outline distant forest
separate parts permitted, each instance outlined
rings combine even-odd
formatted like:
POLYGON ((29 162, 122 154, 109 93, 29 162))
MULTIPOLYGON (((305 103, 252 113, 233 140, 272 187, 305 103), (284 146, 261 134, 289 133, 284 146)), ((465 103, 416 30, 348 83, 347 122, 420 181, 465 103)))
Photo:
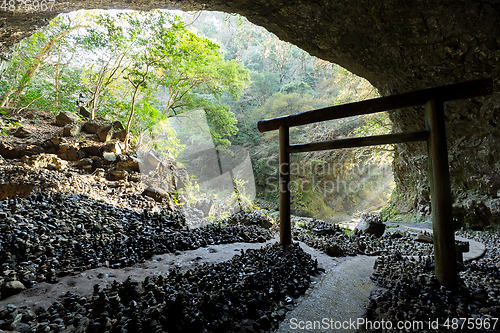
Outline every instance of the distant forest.
MULTIPOLYGON (((161 120, 198 108, 205 110, 213 140, 220 147, 235 145, 245 147, 251 155, 259 200, 272 206, 277 204, 277 132, 259 133, 255 124, 263 119, 376 97, 378 92, 365 80, 336 65, 314 57, 294 45, 281 41, 273 34, 239 16, 216 12, 185 13, 177 11, 127 12, 113 11, 81 11, 57 16, 49 25, 17 45, 11 59, 0 68, 0 107, 41 109, 55 114, 61 111, 76 111, 75 102, 82 96, 93 116, 108 120, 121 120, 136 140, 161 120)), ((304 167, 292 173, 292 201, 294 213, 307 216, 316 216, 333 220, 341 220, 357 212, 381 209, 388 199, 393 187, 390 169, 393 147, 383 147, 296 154, 291 162, 304 167)), ((372 115, 299 127, 291 130, 292 142, 331 140, 335 138, 389 133, 392 125, 386 115, 372 115)))

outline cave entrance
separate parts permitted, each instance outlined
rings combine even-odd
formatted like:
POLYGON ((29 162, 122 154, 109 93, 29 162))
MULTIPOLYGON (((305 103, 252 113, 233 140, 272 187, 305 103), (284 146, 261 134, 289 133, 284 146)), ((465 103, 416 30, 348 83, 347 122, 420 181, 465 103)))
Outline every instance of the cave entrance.
POLYGON ((260 132, 279 130, 279 140, 280 240, 282 246, 286 247, 291 244, 290 185, 290 154, 295 153, 399 143, 408 142, 426 141, 428 150, 434 247, 435 267, 435 273, 439 283, 447 288, 454 289, 458 288, 458 279, 455 250, 455 243, 452 214, 452 205, 445 126, 444 103, 448 101, 483 96, 492 94, 493 82, 491 78, 487 78, 412 92, 330 107, 265 120, 258 122, 258 128, 260 132), (299 144, 289 144, 289 128, 302 125, 336 119, 412 107, 425 106, 425 117, 426 129, 420 131, 319 142, 299 144))

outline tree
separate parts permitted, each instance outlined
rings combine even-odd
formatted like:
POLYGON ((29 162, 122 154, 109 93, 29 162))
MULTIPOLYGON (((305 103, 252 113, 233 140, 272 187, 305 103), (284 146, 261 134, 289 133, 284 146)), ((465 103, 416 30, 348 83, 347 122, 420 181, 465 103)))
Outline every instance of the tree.
POLYGON ((90 97, 86 104, 91 106, 90 111, 90 118, 94 119, 101 98, 107 87, 119 78, 131 63, 131 54, 134 41, 130 37, 126 35, 124 28, 127 24, 128 15, 120 13, 113 17, 106 13, 88 14, 88 20, 91 24, 90 28, 86 30, 84 34, 76 39, 76 43, 86 52, 91 55, 86 74, 87 91, 90 93, 90 97))
POLYGON ((9 89, 4 95, 0 103, 0 107, 8 106, 13 99, 15 104, 19 100, 20 96, 32 81, 39 70, 41 65, 49 59, 53 54, 54 49, 56 45, 62 45, 58 42, 67 37, 72 31, 85 27, 77 22, 75 23, 63 16, 60 16, 49 24, 48 28, 36 33, 26 40, 24 47, 16 48, 19 52, 14 55, 18 59, 17 63, 23 67, 15 69, 16 73, 12 79, 12 83, 9 89), (21 71, 25 73, 21 75, 21 71), (29 52, 24 51, 29 50, 29 52))
POLYGON ((232 61, 225 61, 219 51, 219 46, 208 39, 200 37, 187 30, 184 23, 179 17, 163 11, 153 11, 146 13, 127 13, 122 15, 127 23, 123 28, 123 33, 127 46, 135 51, 129 54, 129 65, 123 68, 123 72, 132 89, 129 94, 131 100, 129 116, 127 122, 127 133, 129 133, 137 103, 141 98, 141 93, 145 94, 148 89, 151 97, 151 90, 159 90, 165 93, 165 97, 159 96, 158 103, 162 108, 165 116, 174 116, 193 108, 204 107, 207 113, 207 117, 212 127, 212 133, 217 143, 230 144, 223 136, 234 134, 237 129, 235 125, 236 120, 227 106, 220 105, 217 101, 225 93, 237 98, 249 80, 249 75, 242 65, 232 61))

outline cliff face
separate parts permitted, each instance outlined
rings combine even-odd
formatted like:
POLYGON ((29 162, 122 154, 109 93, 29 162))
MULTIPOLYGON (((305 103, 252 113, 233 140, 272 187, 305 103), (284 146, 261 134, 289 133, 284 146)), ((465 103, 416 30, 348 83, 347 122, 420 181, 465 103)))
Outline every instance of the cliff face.
MULTIPOLYGON (((51 11, 26 12, 22 10, 14 12, 0 11, 0 52, 7 56, 11 46, 43 25, 59 13, 78 9, 109 8, 147 9, 160 8, 178 8, 186 10, 217 10, 241 14, 253 22, 266 28, 285 40, 295 44, 316 56, 334 62, 367 79, 384 95, 420 89, 489 76, 495 79, 495 94, 489 98, 447 103, 448 141, 453 192, 455 196, 455 212, 457 220, 472 225, 500 223, 500 200, 497 195, 500 188, 500 134, 499 123, 500 100, 498 76, 500 61, 500 2, 491 0, 480 2, 467 1, 381 0, 365 0, 347 1, 343 0, 295 1, 258 0, 156 1, 66 1, 56 0, 51 11)), ((394 163, 394 172, 397 186, 388 213, 407 212, 423 215, 428 214, 429 206, 426 149, 424 144, 404 144, 399 146, 394 163)), ((395 131, 409 131, 424 128, 422 109, 394 111, 391 115, 395 131)))

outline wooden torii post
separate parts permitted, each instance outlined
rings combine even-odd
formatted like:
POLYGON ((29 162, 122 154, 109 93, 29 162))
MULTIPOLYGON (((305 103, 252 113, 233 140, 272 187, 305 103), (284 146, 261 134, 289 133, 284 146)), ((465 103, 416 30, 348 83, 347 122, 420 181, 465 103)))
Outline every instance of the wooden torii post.
POLYGON ((445 126, 444 103, 448 101, 490 95, 493 91, 493 78, 482 79, 374 99, 330 107, 265 120, 258 122, 258 128, 260 132, 279 130, 280 236, 280 241, 283 248, 288 246, 292 243, 290 213, 290 153, 347 148, 420 141, 427 141, 429 164, 429 176, 431 192, 431 203, 433 227, 433 236, 435 264, 435 272, 438 282, 449 289, 456 289, 458 285, 458 277, 455 252, 455 244, 452 214, 452 205, 445 126), (425 119, 426 129, 421 131, 402 133, 300 144, 289 144, 289 127, 298 126, 318 122, 411 107, 425 106, 425 119))

